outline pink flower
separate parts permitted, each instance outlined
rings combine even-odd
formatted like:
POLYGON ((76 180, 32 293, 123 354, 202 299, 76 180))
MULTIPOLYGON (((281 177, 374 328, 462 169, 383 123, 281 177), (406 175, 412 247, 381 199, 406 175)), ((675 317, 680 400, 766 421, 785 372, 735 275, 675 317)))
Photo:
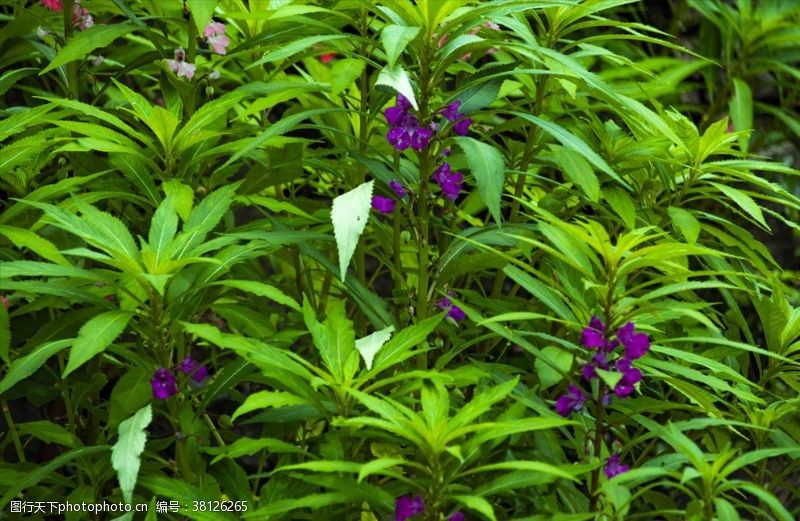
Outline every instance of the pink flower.
POLYGON ((80 4, 80 0, 75 0, 73 7, 72 22, 77 26, 79 30, 85 30, 94 25, 93 18, 92 16, 86 8, 82 8, 80 4))
POLYGON ((6 296, 2 295, 0 295, 0 301, 2 301, 2 304, 6 311, 8 311, 10 306, 10 302, 8 298, 6 296))
POLYGON ((227 46, 231 43, 229 37, 225 35, 226 29, 225 25, 223 23, 215 22, 211 22, 205 27, 204 34, 207 42, 212 48, 215 53, 221 55, 225 55, 227 46))
POLYGON ((42 5, 48 9, 57 12, 59 12, 63 10, 62 0, 42 0, 42 5))
POLYGON ((332 61, 336 58, 337 54, 334 52, 329 52, 331 53, 327 53, 320 55, 319 59, 322 63, 326 64, 332 61))
POLYGON ((194 76, 195 70, 195 65, 185 61, 186 56, 183 48, 179 48, 175 50, 175 59, 167 59, 166 62, 168 66, 178 77, 183 76, 190 80, 194 76))

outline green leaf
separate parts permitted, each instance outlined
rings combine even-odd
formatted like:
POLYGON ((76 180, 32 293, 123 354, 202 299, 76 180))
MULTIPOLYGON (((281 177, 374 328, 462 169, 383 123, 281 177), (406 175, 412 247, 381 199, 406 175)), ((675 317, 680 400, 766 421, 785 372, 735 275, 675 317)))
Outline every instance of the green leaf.
POLYGON ((158 268, 164 258, 177 230, 178 222, 178 216, 174 207, 172 198, 168 197, 162 201, 162 202, 154 213, 151 222, 149 233, 149 244, 153 251, 154 257, 154 269, 151 273, 158 273, 158 268))
POLYGON ((332 203, 331 218, 334 229, 334 234, 337 245, 339 260, 340 276, 343 282, 346 276, 347 267, 355 251, 359 239, 365 228, 371 207, 374 180, 371 180, 342 195, 335 198, 332 203))
POLYGON ((517 112, 513 112, 514 115, 527 120, 537 125, 551 135, 565 147, 577 153, 586 159, 590 163, 601 171, 607 174, 621 184, 626 187, 628 186, 602 157, 578 137, 564 128, 557 124, 525 113, 517 112))
POLYGON ((0 395, 20 381, 32 375, 52 356, 73 343, 74 339, 64 339, 56 341, 48 342, 40 345, 27 355, 14 361, 10 366, 4 377, 0 382, 0 395))
POLYGON ((308 403, 305 399, 286 392, 276 391, 260 391, 253 394, 248 395, 244 402, 240 405, 232 415, 231 420, 234 421, 240 416, 256 410, 267 408, 277 408, 298 405, 304 405, 308 403))
POLYGON ((485 516, 492 521, 496 521, 496 517, 492 505, 485 499, 481 497, 472 495, 456 495, 451 498, 469 508, 485 516))
POLYGON ((171 179, 162 183, 162 187, 167 197, 173 199, 173 203, 176 210, 181 219, 185 222, 188 218, 194 203, 194 192, 189 186, 175 179, 171 179))
POLYGON ((197 28, 198 35, 203 36, 206 25, 211 21, 214 12, 217 6, 218 0, 185 0, 188 6, 197 28))
POLYGON ((20 434, 26 434, 48 443, 53 443, 67 447, 74 448, 82 446, 81 441, 76 436, 60 425, 47 421, 36 421, 17 424, 17 428, 20 434))
MULTIPOLYGON (((749 131, 753 129, 753 98, 751 90, 748 84, 744 81, 735 77, 733 80, 734 92, 729 105, 730 115, 735 131, 749 131)), ((748 149, 749 137, 743 135, 739 141, 740 147, 745 153, 748 149)))
POLYGON ((391 335, 394 330, 394 326, 389 326, 389 327, 376 331, 369 335, 360 339, 356 340, 356 348, 362 356, 368 370, 372 370, 373 360, 376 354, 385 343, 390 339, 391 335))
POLYGON ((117 381, 111 393, 108 410, 108 429, 114 429, 125 419, 132 415, 152 399, 152 390, 149 382, 153 372, 137 366, 130 369, 117 381))
POLYGON ((384 85, 393 89, 398 93, 403 95, 408 100, 415 110, 419 110, 412 85, 407 71, 400 66, 396 66, 393 68, 386 68, 382 69, 376 81, 376 85, 384 85))
POLYGON ((395 335, 378 351, 374 357, 373 366, 375 372, 379 372, 399 363, 412 355, 411 348, 424 342, 430 333, 434 331, 446 314, 440 313, 432 316, 417 324, 404 328, 395 335))
POLYGON ((695 216, 689 211, 680 208, 669 206, 668 212, 673 224, 690 244, 696 244, 701 229, 701 225, 695 216))
POLYGON ((544 390, 558 383, 564 378, 564 374, 568 373, 572 365, 574 356, 572 354, 560 348, 553 346, 548 346, 541 350, 541 356, 537 357, 535 361, 535 366, 539 380, 544 390))
POLYGON ((748 195, 739 189, 719 183, 711 182, 710 184, 717 188, 721 192, 735 203, 743 210, 766 229, 769 229, 764 217, 760 206, 748 195))
POLYGON ((381 33, 380 38, 387 57, 387 67, 391 69, 394 68, 396 61, 407 45, 419 34, 420 27, 415 27, 390 24, 384 27, 381 33))
POLYGON ((296 446, 274 438, 261 438, 257 439, 244 437, 238 439, 230 445, 223 447, 205 449, 205 452, 216 456, 211 462, 212 465, 226 457, 235 458, 251 455, 264 450, 273 453, 293 453, 304 454, 303 450, 296 446))
POLYGON ((18 497, 19 493, 46 478, 54 476, 54 471, 63 465, 77 458, 90 455, 107 450, 110 448, 106 445, 99 445, 97 446, 76 448, 64 453, 50 461, 37 467, 30 472, 26 473, 24 478, 7 489, 5 494, 0 500, 0 511, 5 511, 5 508, 12 499, 18 497))
POLYGON ((68 265, 69 263, 61 254, 56 246, 51 242, 28 229, 15 227, 4 225, 0 225, 0 234, 4 235, 18 248, 27 248, 45 259, 57 264, 68 265))
POLYGON ((131 417, 121 423, 118 430, 119 438, 112 448, 111 460, 112 467, 116 470, 122 494, 126 502, 130 505, 140 466, 140 459, 147 439, 146 430, 152 419, 152 412, 151 405, 149 404, 139 410, 131 417))
POLYGON ((100 24, 96 24, 86 30, 75 33, 66 45, 62 48, 51 62, 38 75, 42 75, 58 67, 70 62, 84 58, 91 52, 96 49, 104 47, 108 45, 118 38, 130 34, 133 28, 131 24, 125 23, 108 25, 100 24))
POLYGON ((303 306, 304 321, 313 338, 315 346, 319 352, 325 365, 337 383, 346 383, 351 380, 358 366, 358 355, 355 349, 355 335, 352 322, 347 318, 343 301, 339 300, 333 302, 328 309, 328 315, 323 323, 319 323, 314 316, 314 310, 306 299, 303 306))
POLYGON ((622 219, 625 225, 629 229, 634 229, 636 222, 636 208, 634 202, 626 191, 618 187, 611 186, 602 190, 603 198, 608 202, 611 207, 622 219))
POLYGON ((496 222, 500 223, 502 218, 500 206, 504 183, 504 177, 505 167, 502 156, 498 150, 494 147, 470 137, 455 137, 454 140, 463 150, 470 169, 476 180, 479 192, 487 207, 496 222))
POLYGON ((337 95, 347 89, 356 79, 360 77, 364 70, 366 64, 363 60, 354 58, 336 60, 332 68, 331 93, 337 95))
POLYGON ((235 288, 258 296, 265 297, 278 303, 286 306, 296 311, 300 311, 301 308, 295 300, 276 287, 271 285, 256 281, 244 280, 225 280, 214 283, 220 285, 235 288))
POLYGON ((619 372, 615 371, 607 371, 596 367, 596 371, 602 380, 604 381, 608 388, 613 389, 621 379, 623 375, 619 372))
POLYGON ((108 311, 92 318, 82 326, 70 352, 69 360, 62 376, 64 378, 93 357, 106 349, 124 330, 133 314, 125 311, 108 311))
POLYGON ((235 183, 226 185, 211 193, 200 202, 189 215, 184 225, 184 231, 178 235, 172 243, 171 252, 171 257, 178 260, 188 251, 202 242, 206 236, 219 222, 227 212, 234 199, 239 183, 235 183))
POLYGON ((558 164, 565 176, 582 190, 590 201, 595 202, 599 201, 600 191, 600 185, 596 175, 588 162, 582 155, 566 147, 555 145, 551 145, 554 157, 554 161, 558 164))

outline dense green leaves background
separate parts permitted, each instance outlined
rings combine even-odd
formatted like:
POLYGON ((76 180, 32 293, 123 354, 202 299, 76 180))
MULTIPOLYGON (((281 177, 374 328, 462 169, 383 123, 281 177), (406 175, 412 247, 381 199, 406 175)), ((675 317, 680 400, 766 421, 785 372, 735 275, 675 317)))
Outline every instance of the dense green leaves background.
POLYGON ((8 512, 12 499, 149 503, 153 519, 155 501, 232 501, 247 512, 182 509, 173 519, 389 519, 400 495, 423 496, 426 521, 441 521, 460 510, 470 519, 800 519, 800 113, 800 4, 791 0, 416 0, 197 0, 193 1, 83 0, 95 23, 84 31, 72 21, 73 0, 58 13, 33 0, 0 1, 0 192, 0 291, 9 307, 0 306, 0 510, 8 512), (595 401, 567 419, 555 414, 554 401, 580 379, 580 368, 592 356, 580 343, 580 333, 594 314, 615 330, 630 320, 653 340, 636 393, 604 407, 595 379, 595 401), (425 150, 397 150, 388 143, 385 111, 400 93, 408 99, 421 123, 438 127, 425 150), (445 160, 465 178, 456 200, 445 198, 432 174, 445 160), (155 400, 149 379, 160 366, 177 375, 177 395, 155 400), (455 100, 472 123, 466 136, 456 136, 439 111, 455 100), (225 23, 226 54, 215 53, 203 32, 210 21, 225 23), (187 356, 209 367, 210 377, 199 383, 176 369, 187 356), (196 69, 192 78, 176 75, 169 62, 180 46, 196 69), (612 453, 632 469, 610 480, 600 471, 612 453), (369 210, 372 195, 394 198, 391 215, 369 210), (449 317, 445 297, 467 314, 462 322, 449 317), (403 183, 407 196, 397 198, 388 183, 403 183))

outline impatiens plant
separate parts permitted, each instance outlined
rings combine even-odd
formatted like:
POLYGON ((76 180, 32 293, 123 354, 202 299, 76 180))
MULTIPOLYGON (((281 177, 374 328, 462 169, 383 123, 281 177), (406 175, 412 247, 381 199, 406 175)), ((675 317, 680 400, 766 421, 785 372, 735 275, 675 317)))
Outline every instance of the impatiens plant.
POLYGON ((0 5, 5 27, 0 44, 0 517, 63 518, 50 504, 93 505, 97 519, 447 521, 800 519, 800 171, 798 57, 800 3, 791 1, 693 0, 654 3, 637 0, 187 0, 183 1, 9 0, 0 5))

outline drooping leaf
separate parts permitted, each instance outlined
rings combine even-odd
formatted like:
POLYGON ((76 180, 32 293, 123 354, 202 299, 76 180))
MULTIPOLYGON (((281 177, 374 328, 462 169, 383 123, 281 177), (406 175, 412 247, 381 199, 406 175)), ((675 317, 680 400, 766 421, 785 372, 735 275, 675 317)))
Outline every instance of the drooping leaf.
POLYGON ((345 280, 347 268, 356 248, 359 239, 365 228, 368 219, 371 206, 374 181, 368 181, 350 191, 335 198, 332 204, 331 215, 338 252, 341 280, 345 280))
POLYGON ((356 348, 362 356, 368 370, 372 369, 373 360, 376 354, 385 343, 390 339, 391 335, 394 330, 394 326, 389 326, 387 328, 374 332, 367 336, 360 339, 356 340, 356 348))
POLYGON ((118 441, 113 445, 111 457, 112 467, 116 470, 122 494, 126 503, 131 503, 134 489, 139 471, 141 457, 147 438, 146 429, 152 419, 152 405, 148 404, 118 426, 118 441))
POLYGON ((382 69, 376 81, 376 85, 386 85, 405 97, 415 109, 419 109, 417 103, 413 88, 407 71, 398 65, 393 68, 386 68, 382 69))
POLYGON ((395 66, 396 61, 407 45, 416 37, 419 32, 419 27, 405 26, 390 24, 385 26, 381 32, 380 38, 387 57, 387 67, 391 69, 395 66))
POLYGON ((12 387, 17 383, 33 374, 52 356, 73 343, 73 339, 63 339, 42 344, 31 351, 28 355, 13 361, 4 377, 0 382, 0 395, 12 387))

